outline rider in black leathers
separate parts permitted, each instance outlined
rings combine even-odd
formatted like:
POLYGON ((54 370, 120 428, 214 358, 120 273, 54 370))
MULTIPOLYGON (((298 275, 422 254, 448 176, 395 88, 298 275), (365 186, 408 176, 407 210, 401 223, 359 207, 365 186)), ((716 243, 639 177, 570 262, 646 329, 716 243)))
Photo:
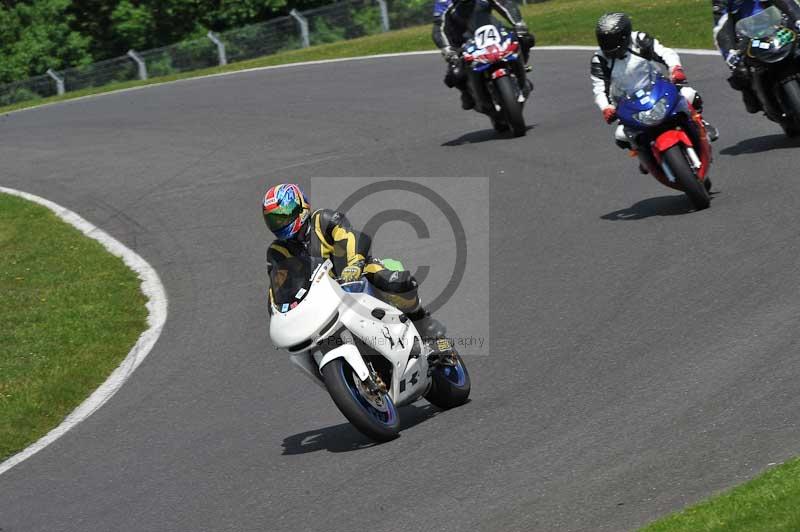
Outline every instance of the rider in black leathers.
MULTIPOLYGON (((514 0, 436 0, 434 7, 434 17, 432 37, 448 65, 444 82, 449 88, 456 87, 461 91, 462 107, 466 110, 475 107, 474 99, 466 87, 467 79, 461 56, 461 46, 466 42, 465 32, 476 29, 470 27, 473 13, 478 3, 485 3, 501 14, 513 28, 519 40, 525 62, 527 63, 530 49, 535 45, 535 37, 529 30, 514 0)), ((526 94, 532 88, 527 85, 526 94)))
POLYGON ((728 81, 732 88, 742 92, 743 100, 748 113, 756 113, 762 109, 761 102, 752 87, 750 72, 742 62, 743 52, 740 48, 740 42, 736 34, 735 27, 737 22, 752 15, 761 9, 774 6, 790 17, 792 25, 797 28, 800 20, 800 6, 793 0, 712 0, 712 5, 714 17, 714 36, 717 45, 732 73, 728 81))
MULTIPOLYGON (((277 238, 269 247, 266 254, 268 272, 280 268, 285 259, 304 255, 331 259, 336 277, 345 282, 357 281, 363 275, 372 283, 376 296, 399 309, 415 324, 423 339, 440 339, 445 337, 447 329, 422 306, 418 293, 418 282, 410 271, 392 271, 384 267, 382 262, 369 256, 371 241, 368 235, 354 230, 343 213, 328 209, 312 209, 298 184, 281 184, 268 189, 263 199, 262 208, 265 223, 277 238)), ((273 298, 272 286, 269 293, 271 303, 273 298)))

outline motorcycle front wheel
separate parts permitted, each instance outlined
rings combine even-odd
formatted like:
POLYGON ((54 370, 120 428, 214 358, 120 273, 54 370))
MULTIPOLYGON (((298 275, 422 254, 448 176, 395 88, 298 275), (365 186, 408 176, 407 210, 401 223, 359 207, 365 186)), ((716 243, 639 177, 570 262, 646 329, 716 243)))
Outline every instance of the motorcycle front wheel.
POLYGON ((663 157, 664 161, 669 167, 679 184, 688 197, 691 203, 696 210, 702 210, 710 207, 710 196, 704 185, 696 176, 687 158, 682 145, 677 144, 664 152, 663 157))
POLYGON ((527 130, 523 114, 523 104, 518 101, 518 97, 520 92, 515 79, 509 76, 504 76, 494 80, 496 92, 506 122, 511 130, 514 137, 520 137, 525 135, 527 130))
POLYGON ((800 84, 796 79, 783 84, 784 103, 790 116, 791 122, 783 126, 785 132, 788 137, 797 137, 800 133, 800 84))
POLYGON ((356 429, 374 441, 383 442, 391 440, 397 437, 399 433, 399 418, 397 410, 390 397, 386 393, 375 396, 367 390, 344 359, 338 358, 329 363, 322 369, 325 385, 332 399, 338 408, 356 429))

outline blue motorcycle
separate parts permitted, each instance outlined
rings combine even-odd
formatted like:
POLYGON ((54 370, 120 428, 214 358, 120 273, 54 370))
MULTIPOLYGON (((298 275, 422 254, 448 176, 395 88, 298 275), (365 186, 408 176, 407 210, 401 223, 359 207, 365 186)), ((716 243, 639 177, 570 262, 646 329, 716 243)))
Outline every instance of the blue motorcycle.
POLYGON ((631 71, 612 83, 611 94, 617 106, 617 115, 623 125, 642 166, 660 182, 666 186, 686 193, 695 209, 700 210, 710 207, 709 191, 711 183, 708 175, 712 159, 711 147, 702 118, 681 93, 679 87, 670 82, 651 64, 642 62, 640 67, 631 71))

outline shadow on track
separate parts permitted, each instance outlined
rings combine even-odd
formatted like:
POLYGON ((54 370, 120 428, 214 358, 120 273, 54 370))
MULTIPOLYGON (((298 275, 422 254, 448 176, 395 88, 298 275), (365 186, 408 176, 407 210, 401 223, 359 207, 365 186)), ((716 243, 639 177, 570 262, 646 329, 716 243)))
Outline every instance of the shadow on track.
MULTIPOLYGON (((467 133, 455 139, 442 143, 441 146, 450 147, 459 146, 467 144, 474 144, 493 141, 508 140, 513 138, 510 133, 506 132, 502 133, 497 132, 493 129, 486 129, 467 133)), ((529 131, 535 128, 535 125, 528 125, 525 131, 529 131)))
MULTIPOLYGON (((301 433, 285 438, 282 444, 283 448, 282 455, 293 455, 325 450, 336 453, 354 451, 378 445, 355 429, 349 422, 301 433)), ((410 405, 399 409, 401 432, 427 420, 439 414, 441 410, 429 404, 418 405, 410 405)))
POLYGON ((780 149, 788 149, 800 147, 800 138, 789 138, 782 134, 774 134, 743 140, 735 145, 727 147, 719 152, 724 155, 728 155, 755 154, 780 149))
MULTIPOLYGON (((620 221, 640 220, 656 216, 672 216, 693 213, 694 209, 689 200, 683 193, 679 195, 672 195, 646 199, 638 202, 628 208, 612 212, 601 216, 601 220, 620 221)), ((718 192, 712 190, 711 194, 712 200, 718 192)))

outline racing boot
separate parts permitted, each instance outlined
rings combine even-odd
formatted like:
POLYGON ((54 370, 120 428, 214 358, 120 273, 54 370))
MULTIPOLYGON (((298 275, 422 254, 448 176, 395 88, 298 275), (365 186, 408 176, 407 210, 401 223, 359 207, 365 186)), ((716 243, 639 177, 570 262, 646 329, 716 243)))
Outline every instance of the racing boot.
POLYGON ((728 82, 733 89, 741 92, 744 105, 748 113, 753 114, 757 113, 763 109, 760 100, 752 87, 749 70, 745 67, 741 66, 736 68, 732 71, 732 75, 728 78, 728 82))
POLYGON ((719 137, 719 132, 718 128, 710 123, 704 119, 701 119, 705 127, 709 141, 714 143, 719 137))
POLYGON ((469 91, 465 88, 460 89, 461 93, 461 104, 463 110, 472 110, 475 106, 475 102, 473 97, 469 91))
POLYGON ((531 80, 526 78, 525 81, 522 91, 523 95, 527 101, 530 94, 534 90, 534 86, 531 80))
POLYGON ((717 128, 702 117, 704 109, 704 103, 700 93, 689 87, 683 87, 681 90, 682 95, 687 98, 687 100, 691 102, 692 106, 701 117, 701 119, 706 129, 707 135, 710 142, 715 142, 719 137, 719 132, 717 128))
POLYGON ((755 114, 763 109, 760 101, 758 97, 755 92, 749 89, 745 89, 747 90, 742 90, 742 97, 746 110, 750 114, 755 114))

